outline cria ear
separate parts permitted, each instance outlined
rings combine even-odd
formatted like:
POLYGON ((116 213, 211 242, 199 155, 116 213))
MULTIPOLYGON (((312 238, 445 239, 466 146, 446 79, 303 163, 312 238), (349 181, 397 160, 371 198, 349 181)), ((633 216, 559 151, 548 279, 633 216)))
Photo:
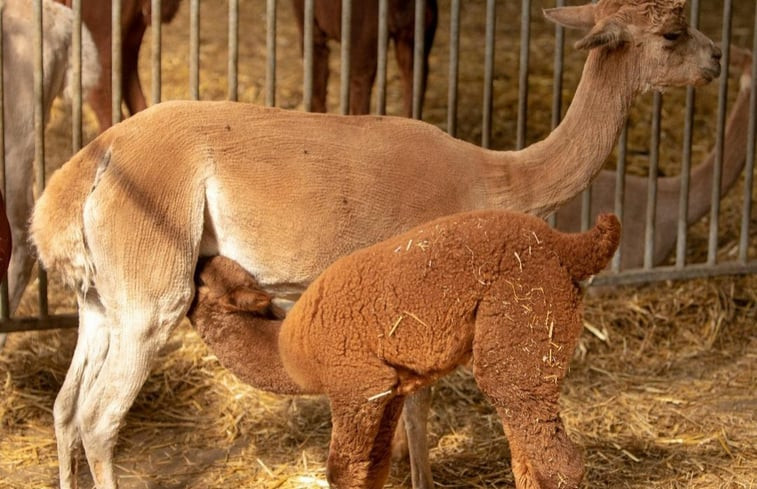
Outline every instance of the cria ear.
POLYGON ((605 47, 609 49, 616 49, 625 43, 630 41, 631 37, 624 25, 611 18, 602 21, 598 24, 582 39, 575 44, 576 49, 591 49, 601 47, 605 47))
POLYGON ((582 6, 563 7, 544 9, 543 14, 549 20, 564 27, 573 29, 588 30, 595 26, 595 4, 587 4, 582 6))
POLYGON ((262 290, 241 286, 233 289, 218 300, 217 306, 229 312, 243 312, 256 313, 260 315, 267 313, 271 305, 271 297, 262 290))

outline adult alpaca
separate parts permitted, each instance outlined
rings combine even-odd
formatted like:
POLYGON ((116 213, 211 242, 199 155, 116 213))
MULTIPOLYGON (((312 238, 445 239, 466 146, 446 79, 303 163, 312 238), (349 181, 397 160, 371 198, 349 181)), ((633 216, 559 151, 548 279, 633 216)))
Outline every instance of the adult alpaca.
MULTIPOLYGON (((494 207, 545 215, 584 189, 602 166, 613 147, 633 99, 642 91, 686 84, 705 84, 720 74, 720 50, 702 34, 685 23, 684 0, 602 0, 596 4, 547 10, 547 17, 566 26, 590 31, 576 46, 590 50, 581 81, 563 123, 544 140, 520 151, 490 151, 455 139, 433 126, 407 118, 310 114, 229 102, 173 102, 157 105, 104 132, 53 175, 36 208, 30 229, 44 267, 61 274, 77 293, 80 321, 78 345, 54 409, 62 489, 72 488, 75 447, 82 442, 98 488, 117 488, 112 456, 120 424, 149 373, 153 360, 189 307, 193 294, 193 277, 198 255, 221 255, 233 259, 258 280, 266 292, 279 299, 294 299, 336 258, 437 217, 475 208, 494 207)), ((425 435, 410 438, 425 444, 425 435)))
MULTIPOLYGON (((121 86, 123 100, 131 115, 145 109, 147 105, 139 77, 138 66, 140 48, 147 27, 151 25, 152 5, 151 0, 123 0, 121 4, 121 28, 122 32, 121 57, 122 61, 121 86)), ((98 52, 102 72, 102 76, 89 97, 89 101, 97 117, 100 130, 103 131, 112 125, 113 112, 112 97, 112 7, 111 0, 82 0, 82 18, 84 23, 91 32, 98 52)), ((180 6, 181 0, 163 0, 161 4, 161 23, 168 23, 174 18, 180 6)), ((55 0, 71 8, 74 0, 55 0)))

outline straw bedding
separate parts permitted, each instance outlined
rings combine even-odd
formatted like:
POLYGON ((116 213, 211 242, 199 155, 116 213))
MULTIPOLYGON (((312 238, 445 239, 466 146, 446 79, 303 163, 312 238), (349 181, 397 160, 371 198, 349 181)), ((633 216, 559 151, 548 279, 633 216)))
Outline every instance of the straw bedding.
MULTIPOLYGON (((563 416, 571 437, 585 450, 587 465, 585 487, 632 488, 749 488, 757 486, 757 339, 754 328, 757 312, 757 277, 744 276, 620 288, 586 297, 585 331, 564 387, 563 416)), ((130 412, 120 438, 116 460, 123 488, 244 487, 267 488, 324 487, 324 468, 330 428, 328 405, 321 398, 285 398, 258 392, 240 383, 221 366, 186 322, 178 328, 130 412)), ((75 344, 76 332, 71 330, 12 334, 0 358, 0 489, 57 486, 57 463, 51 410, 75 344)), ((432 470, 440 487, 513 487, 506 442, 495 413, 481 396, 468 372, 460 371, 438 383, 431 419, 432 470)), ((513 147, 517 98, 517 2, 504 2, 498 9, 493 147, 513 147)), ((483 39, 465 33, 483 33, 483 1, 463 2, 463 27, 459 127, 459 136, 472 141, 480 140, 483 39)), ((552 27, 542 21, 536 4, 533 14, 528 140, 541 139, 549 130, 552 77, 552 27)), ((240 100, 262 103, 264 99, 264 1, 240 0, 240 100)), ((226 3, 202 3, 201 99, 226 97, 226 3)), ((277 105, 296 108, 301 98, 301 65, 288 1, 279 6, 278 80, 277 105)), ((188 1, 173 24, 164 27, 163 98, 187 98, 188 1)), ((443 127, 446 118, 448 2, 440 1, 440 27, 431 60, 432 71, 424 118, 443 127)), ((671 90, 665 97, 661 154, 662 172, 674 174, 680 166, 682 90, 671 90)), ((629 141, 631 172, 644 173, 647 165, 650 99, 647 95, 635 106, 629 141)), ((708 152, 714 140, 716 86, 699 90, 694 153, 695 163, 708 152)), ((738 242, 742 183, 722 203, 719 258, 732 260, 738 242)), ((48 163, 54 167, 69 155, 69 109, 57 102, 48 134, 48 163)), ((743 46, 751 45, 753 6, 735 2, 734 41, 743 46)), ((571 48, 572 34, 566 47, 565 102, 573 92, 583 57, 571 48)), ((706 258, 707 221, 692 228, 688 258, 696 262, 706 258)), ((52 313, 75 310, 74 300, 52 276, 50 299, 52 313)), ((704 2, 703 30, 714 39, 720 36, 720 2, 704 2)), ((390 65, 389 113, 400 113, 402 104, 396 70, 390 65)), ((393 469, 389 487, 409 487, 407 463, 397 463, 393 469)), ((338 105, 338 75, 333 73, 330 107, 338 105)), ((35 313, 33 292, 23 302, 21 314, 35 313)), ((84 462, 79 475, 83 487, 92 487, 84 462)), ((142 66, 144 84, 149 85, 149 65, 142 66)), ((94 135, 93 118, 88 114, 87 135, 94 135)), ((149 48, 141 59, 148 62, 149 48)))

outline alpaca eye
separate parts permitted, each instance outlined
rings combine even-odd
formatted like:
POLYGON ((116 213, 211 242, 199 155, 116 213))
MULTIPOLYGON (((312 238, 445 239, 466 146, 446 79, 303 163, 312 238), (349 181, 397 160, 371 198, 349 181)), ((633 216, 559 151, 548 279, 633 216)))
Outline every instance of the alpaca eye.
POLYGON ((679 39, 681 37, 682 33, 681 31, 673 31, 675 32, 671 32, 665 33, 663 34, 663 38, 669 41, 675 41, 679 39))

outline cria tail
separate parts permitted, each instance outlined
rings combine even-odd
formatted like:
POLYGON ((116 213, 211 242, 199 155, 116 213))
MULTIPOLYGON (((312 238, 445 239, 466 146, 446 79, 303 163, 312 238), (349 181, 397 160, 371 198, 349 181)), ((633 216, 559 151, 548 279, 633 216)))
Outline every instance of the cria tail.
POLYGON ((621 228, 618 218, 613 214, 600 214, 593 228, 583 233, 558 235, 554 242, 554 248, 569 273, 574 280, 584 280, 604 269, 612 258, 619 245, 621 228))

